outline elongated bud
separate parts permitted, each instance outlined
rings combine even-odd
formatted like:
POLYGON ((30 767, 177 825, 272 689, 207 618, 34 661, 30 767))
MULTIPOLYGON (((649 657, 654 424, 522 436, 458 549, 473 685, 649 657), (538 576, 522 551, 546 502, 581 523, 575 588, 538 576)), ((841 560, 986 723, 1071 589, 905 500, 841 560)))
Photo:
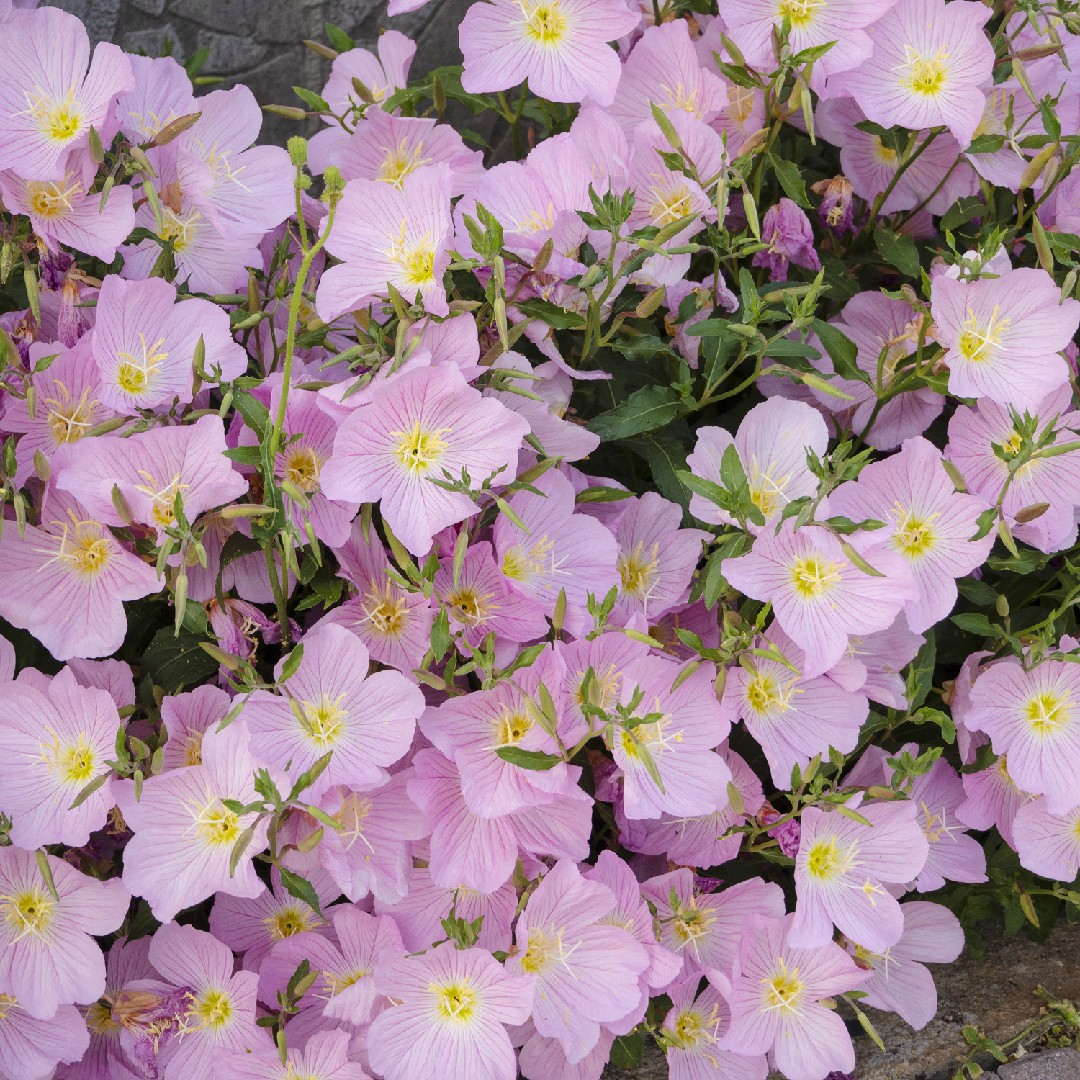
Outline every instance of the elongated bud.
POLYGON ((339 54, 336 50, 317 41, 309 39, 304 39, 303 44, 317 54, 331 61, 335 60, 339 54))
POLYGON ((289 119, 301 121, 306 118, 306 111, 298 107, 279 105, 265 105, 262 110, 272 114, 281 116, 289 119))
POLYGON ((201 111, 183 115, 166 124, 154 137, 148 145, 148 149, 160 147, 166 145, 174 140, 197 123, 202 115, 201 111))
POLYGON ((134 520, 133 514, 125 496, 118 486, 114 484, 111 494, 112 503, 116 511, 122 522, 126 525, 131 525, 134 520))
POLYGON ((359 99, 367 104, 371 104, 375 102, 375 97, 371 90, 358 78, 354 76, 352 79, 352 86, 359 99))

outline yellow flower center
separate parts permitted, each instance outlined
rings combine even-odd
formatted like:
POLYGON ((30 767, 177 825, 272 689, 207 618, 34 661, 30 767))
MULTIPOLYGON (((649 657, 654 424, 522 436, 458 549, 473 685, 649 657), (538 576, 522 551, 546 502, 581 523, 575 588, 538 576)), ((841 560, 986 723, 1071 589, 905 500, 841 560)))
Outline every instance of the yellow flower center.
POLYGON ((492 607, 489 603, 491 594, 481 594, 471 587, 461 586, 448 593, 447 602, 456 609, 455 613, 461 621, 470 624, 477 624, 489 617, 492 607))
POLYGON ((663 96, 664 104, 669 108, 686 112, 692 115, 700 115, 698 99, 698 88, 688 90, 680 80, 674 87, 662 84, 659 88, 663 96))
POLYGON ((505 576, 515 580, 525 582, 532 578, 555 573, 557 568, 554 557, 554 543, 545 535, 534 541, 528 549, 520 545, 514 545, 505 552, 502 561, 502 571, 505 576))
POLYGON ((1069 693, 1056 693, 1052 691, 1041 691, 1028 700, 1024 708, 1024 716, 1036 734, 1051 735, 1069 723, 1073 719, 1069 693))
POLYGON ((218 847, 234 844, 242 831, 237 814, 223 805, 219 799, 215 799, 198 810, 194 817, 194 824, 205 845, 209 847, 218 847))
POLYGON ((234 1007, 230 997, 221 989, 209 988, 196 997, 189 1010, 187 1016, 189 1026, 212 1030, 219 1030, 227 1026, 233 1017, 234 1007))
POLYGON ((16 893, 11 896, 0 896, 0 908, 5 925, 14 932, 16 941, 30 934, 41 939, 48 929, 56 903, 47 891, 36 886, 16 893))
POLYGON ((791 698, 796 688, 796 679, 791 679, 786 685, 782 685, 778 677, 774 674, 759 672, 748 681, 746 688, 746 699, 749 706, 758 714, 778 714, 791 710, 791 698))
POLYGON ((778 7, 779 16, 788 18, 793 28, 802 29, 811 24, 816 13, 827 6, 827 0, 780 0, 778 7))
POLYGON ((6 1019, 8 1013, 11 1009, 19 1007, 16 998, 5 993, 0 993, 0 1021, 6 1019))
POLYGON ((332 702, 324 693, 317 702, 304 701, 299 704, 301 725, 308 738, 323 750, 330 748, 338 741, 345 731, 348 713, 342 706, 343 694, 332 702))
POLYGON ((930 524, 938 514, 920 516, 912 509, 904 510, 898 506, 895 511, 896 523, 896 531, 892 539, 893 546, 903 555, 911 561, 920 560, 936 548, 938 539, 930 524))
POLYGON ((407 624, 408 609, 405 596, 397 593, 389 583, 381 588, 372 583, 370 592, 365 595, 362 605, 365 617, 363 621, 369 624, 374 631, 383 637, 397 637, 407 624))
POLYGON ((557 46, 565 35, 568 28, 568 21, 561 9, 560 0, 543 0, 535 5, 526 0, 518 0, 525 19, 525 37, 544 46, 557 46))
POLYGON ((790 970, 782 956, 778 961, 773 973, 762 980, 765 990, 762 1012, 778 1009, 794 1012, 806 985, 799 977, 798 967, 790 970))
POLYGON ((844 874, 852 867, 854 860, 852 851, 839 845, 835 836, 815 840, 808 849, 806 865, 808 875, 820 881, 830 881, 844 874))
POLYGON ((305 905, 292 904, 282 908, 274 914, 263 920, 272 938, 275 942, 312 929, 316 923, 316 918, 310 908, 305 905))
POLYGON ((70 522, 55 522, 63 528, 58 547, 53 553, 53 560, 60 562, 67 570, 85 578, 93 578, 103 570, 111 557, 111 546, 104 527, 96 521, 78 521, 72 513, 70 522))
POLYGON ((399 234, 384 253, 399 267, 402 282, 407 289, 415 291, 431 284, 434 280, 434 266, 436 251, 427 236, 412 245, 406 241, 406 231, 407 223, 403 220, 400 225, 399 234))
POLYGON ((804 600, 815 599, 835 587, 840 581, 840 565, 819 555, 814 554, 796 559, 789 567, 790 578, 797 597, 804 600))
POLYGON ((92 425, 93 415, 100 402, 89 399, 89 388, 84 389, 79 399, 74 401, 69 390, 62 384, 56 382, 55 387, 58 396, 41 398, 47 410, 47 421, 57 444, 74 442, 81 438, 92 425))
POLYGON ((77 180, 66 178, 63 182, 51 181, 47 182, 33 181, 26 184, 26 194, 32 213, 41 218, 51 220, 62 218, 71 212, 73 201, 82 191, 82 187, 77 180))
POLYGON ((638 542, 631 552, 621 552, 617 561, 617 567, 620 577, 623 591, 641 599, 647 599, 655 585, 659 559, 659 546, 655 543, 647 556, 644 552, 642 543, 638 542))
POLYGON ((652 199, 649 205, 649 214, 653 224, 663 226, 678 221, 691 213, 692 207, 691 193, 685 183, 676 182, 667 187, 653 186, 650 190, 652 199))
POLYGON ((102 1001, 98 1001, 89 1006, 85 1017, 87 1026, 92 1033, 99 1035, 106 1035, 118 1033, 121 1029, 119 1024, 112 1017, 110 1005, 102 1001))
POLYGON ((139 470, 140 475, 146 480, 146 484, 136 486, 136 490, 148 496, 152 501, 151 517, 156 525, 161 528, 168 528, 176 523, 175 510, 176 495, 190 488, 189 484, 181 482, 179 473, 175 475, 168 485, 158 489, 152 475, 144 470, 139 470))
POLYGON ((202 759, 201 752, 203 737, 203 733, 196 731, 189 731, 185 740, 183 750, 183 756, 184 764, 188 766, 198 765, 202 764, 202 759))
POLYGON ((411 151, 406 150, 405 142, 403 139, 395 149, 388 151, 384 160, 377 173, 377 179, 400 188, 405 177, 420 167, 429 163, 430 159, 422 157, 423 142, 418 143, 411 151))
POLYGON ((1012 324, 1010 318, 999 318, 999 306, 995 306, 987 323, 981 324, 970 306, 958 340, 958 350, 965 360, 976 363, 993 359, 1001 344, 1002 338, 1012 324))
POLYGON ((330 991, 331 998, 340 994, 349 988, 372 974, 372 968, 356 969, 336 973, 324 971, 323 977, 330 991))
POLYGON ((447 984, 431 984, 429 988, 436 1000, 436 1013, 440 1020, 447 1023, 464 1024, 472 1020, 476 1012, 477 1004, 477 992, 471 988, 468 980, 464 979, 459 982, 447 984))
POLYGON ((681 948, 688 948, 696 957, 698 954, 698 942, 709 934, 711 925, 716 921, 715 913, 707 909, 698 908, 692 900, 689 904, 682 905, 672 921, 671 926, 672 933, 681 948))
POLYGON ((512 712, 507 706, 503 706, 502 716, 495 724, 495 735, 498 745, 505 746, 518 744, 533 727, 533 721, 524 711, 512 712))
POLYGON ((948 65, 949 51, 940 46, 932 56, 920 54, 912 45, 905 45, 905 60, 897 70, 900 76, 900 87, 912 93, 927 97, 937 96, 944 90, 948 81, 949 70, 948 65))
POLYGON ((402 466, 413 475, 431 472, 449 447, 443 436, 451 432, 452 428, 428 429, 424 428, 418 419, 409 432, 399 431, 390 432, 391 436, 399 440, 393 451, 402 466))
POLYGON ((161 223, 158 234, 163 241, 171 242, 174 251, 181 254, 196 236, 198 223, 201 219, 201 214, 194 211, 183 217, 169 207, 163 207, 161 223))
POLYGON ((139 348, 132 352, 125 351, 118 354, 120 363, 116 371, 116 382, 124 392, 135 395, 145 391, 168 357, 168 353, 163 347, 165 338, 160 338, 149 345, 144 334, 139 332, 139 348))
POLYGON ((296 446, 287 451, 284 472, 284 479, 306 494, 318 492, 320 485, 319 479, 323 462, 323 458, 310 447, 296 446))
POLYGON ((42 759, 53 772, 66 784, 83 786, 91 779, 97 767, 97 756, 85 733, 80 733, 74 742, 62 742, 52 731, 46 731, 52 738, 51 742, 41 744, 42 759))
POLYGON ((71 86, 62 99, 48 96, 42 93, 35 95, 28 95, 29 113, 33 118, 42 134, 49 140, 59 143, 67 143, 79 134, 82 124, 82 116, 74 99, 74 86, 71 86))

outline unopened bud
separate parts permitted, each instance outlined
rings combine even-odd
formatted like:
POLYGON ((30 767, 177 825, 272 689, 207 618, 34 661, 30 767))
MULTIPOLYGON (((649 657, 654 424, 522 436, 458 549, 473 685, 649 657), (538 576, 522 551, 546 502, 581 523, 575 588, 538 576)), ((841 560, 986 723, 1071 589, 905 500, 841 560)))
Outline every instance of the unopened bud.
POLYGON ((293 136, 288 139, 287 144, 288 151, 291 163, 296 167, 303 167, 307 164, 308 158, 308 149, 307 140, 301 136, 293 136))

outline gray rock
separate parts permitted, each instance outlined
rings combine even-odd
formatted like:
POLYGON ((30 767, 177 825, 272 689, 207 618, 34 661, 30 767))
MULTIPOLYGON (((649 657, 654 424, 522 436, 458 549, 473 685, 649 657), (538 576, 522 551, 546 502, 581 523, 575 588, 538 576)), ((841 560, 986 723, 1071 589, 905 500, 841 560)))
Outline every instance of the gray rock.
POLYGON ((249 70, 266 58, 268 51, 267 46, 245 37, 225 34, 210 30, 200 30, 197 35, 197 47, 209 49, 204 69, 205 74, 230 75, 249 70))
POLYGON ((167 54, 172 56, 179 62, 183 62, 185 54, 179 35, 171 24, 166 24, 152 28, 129 31, 121 35, 120 44, 125 51, 135 54, 143 53, 148 56, 155 57, 167 54))
POLYGON ((165 9, 166 4, 166 0, 128 0, 128 3, 137 10, 151 15, 158 16, 162 15, 165 9))
POLYGON ((1030 1054, 1010 1063, 998 1067, 997 1074, 999 1080, 1078 1080, 1080 1076, 1080 1052, 1073 1047, 1048 1050, 1040 1053, 1030 1054))
POLYGON ((91 41, 95 43, 104 40, 115 40, 121 0, 55 0, 52 6, 57 6, 75 15, 83 21, 87 28, 91 41))
MULTIPOLYGON (((247 0, 172 0, 170 10, 172 14, 190 20, 198 25, 224 32, 242 35, 255 33, 261 12, 269 6, 247 0)), ((279 4, 274 6, 293 6, 290 0, 285 4, 279 4)))

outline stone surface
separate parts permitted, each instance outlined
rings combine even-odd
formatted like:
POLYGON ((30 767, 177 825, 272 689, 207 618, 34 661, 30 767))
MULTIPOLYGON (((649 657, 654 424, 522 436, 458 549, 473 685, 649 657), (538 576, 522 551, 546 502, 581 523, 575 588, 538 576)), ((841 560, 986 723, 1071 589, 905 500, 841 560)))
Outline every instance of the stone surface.
POLYGON ((998 1068, 997 1073, 999 1080, 1077 1080, 1080 1076, 1080 1051, 1070 1047, 1050 1050, 1035 1054, 1031 1054, 998 1068))
MULTIPOLYGON (((413 71, 419 74, 436 66, 460 62, 456 28, 472 0, 433 0, 420 10, 389 20, 385 0, 223 0, 47 0, 79 16, 87 25, 92 41, 111 40, 132 51, 158 56, 169 40, 171 54, 183 60, 205 45, 211 52, 201 74, 220 78, 224 88, 239 82, 249 84, 260 104, 299 105, 291 87, 298 84, 320 91, 329 72, 329 63, 300 44, 304 38, 322 39, 324 22, 333 22, 352 35, 359 46, 373 49, 380 33, 392 27, 417 40, 418 49, 413 71)), ((291 134, 315 132, 319 125, 312 120, 305 132, 301 125, 273 116, 266 116, 261 139, 282 144, 291 134)))

